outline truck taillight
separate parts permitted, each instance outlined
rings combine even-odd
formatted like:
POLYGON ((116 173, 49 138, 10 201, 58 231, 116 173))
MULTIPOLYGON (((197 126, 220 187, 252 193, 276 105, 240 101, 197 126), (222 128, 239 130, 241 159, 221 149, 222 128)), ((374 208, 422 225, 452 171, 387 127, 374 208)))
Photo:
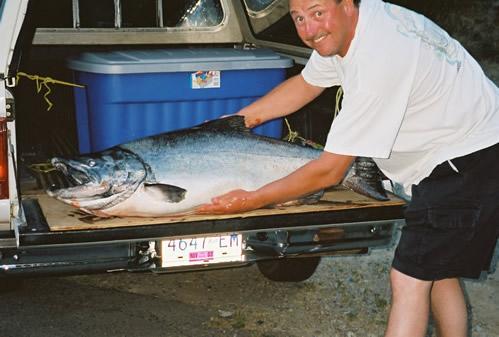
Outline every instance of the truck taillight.
POLYGON ((8 141, 7 118, 0 118, 0 199, 9 199, 8 165, 8 141))

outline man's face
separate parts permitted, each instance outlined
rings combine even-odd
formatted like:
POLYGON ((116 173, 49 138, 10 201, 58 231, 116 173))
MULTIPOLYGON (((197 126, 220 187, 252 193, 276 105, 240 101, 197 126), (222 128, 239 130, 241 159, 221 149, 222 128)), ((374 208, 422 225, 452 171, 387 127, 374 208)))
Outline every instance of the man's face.
POLYGON ((353 38, 358 17, 358 8, 353 4, 352 0, 344 0, 338 4, 335 0, 289 0, 290 13, 293 20, 299 36, 306 45, 314 49, 322 56, 329 56, 336 55, 345 56, 353 38))

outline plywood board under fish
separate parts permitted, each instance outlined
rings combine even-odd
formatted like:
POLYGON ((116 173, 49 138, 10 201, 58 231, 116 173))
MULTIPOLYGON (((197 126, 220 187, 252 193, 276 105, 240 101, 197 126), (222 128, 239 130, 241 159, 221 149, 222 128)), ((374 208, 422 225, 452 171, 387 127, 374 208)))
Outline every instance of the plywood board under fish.
POLYGON ((392 195, 389 201, 378 201, 356 193, 346 189, 340 188, 332 190, 326 192, 319 203, 308 205, 291 206, 261 209, 241 214, 227 215, 215 215, 211 216, 190 214, 178 216, 145 218, 131 217, 123 217, 101 218, 86 214, 68 205, 54 199, 44 194, 34 196, 30 196, 37 199, 49 225, 51 231, 58 231, 79 230, 113 228, 162 224, 208 220, 255 217, 276 215, 283 214, 290 214, 314 212, 327 212, 358 208, 381 207, 401 205, 405 202, 392 195))

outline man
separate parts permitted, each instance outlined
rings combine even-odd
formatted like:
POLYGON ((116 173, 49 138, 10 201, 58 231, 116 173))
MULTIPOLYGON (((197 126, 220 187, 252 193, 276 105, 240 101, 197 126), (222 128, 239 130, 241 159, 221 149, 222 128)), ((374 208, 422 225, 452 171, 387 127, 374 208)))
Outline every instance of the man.
POLYGON ((406 212, 406 222, 394 259, 391 273, 392 301, 386 336, 425 336, 430 308, 437 323, 439 336, 467 336, 467 312, 459 277, 479 277, 481 271, 488 269, 498 235, 499 201, 499 90, 484 74, 480 67, 461 45, 428 19, 409 10, 377 0, 290 0, 290 13, 300 37, 314 51, 302 73, 286 81, 264 97, 240 111, 249 127, 292 113, 319 95, 327 86, 342 85, 344 92, 341 114, 333 121, 323 154, 290 175, 254 191, 237 190, 213 199, 212 204, 200 206, 199 213, 232 213, 246 211, 289 200, 339 183, 356 156, 373 157, 386 176, 403 185, 412 198, 406 212))

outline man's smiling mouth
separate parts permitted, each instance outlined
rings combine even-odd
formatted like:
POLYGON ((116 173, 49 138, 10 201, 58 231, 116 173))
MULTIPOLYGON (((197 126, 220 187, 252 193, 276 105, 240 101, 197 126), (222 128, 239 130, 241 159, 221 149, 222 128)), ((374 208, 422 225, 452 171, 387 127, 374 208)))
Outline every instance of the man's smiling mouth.
POLYGON ((322 34, 318 36, 313 39, 314 44, 315 43, 318 43, 322 41, 326 36, 326 34, 322 34))

